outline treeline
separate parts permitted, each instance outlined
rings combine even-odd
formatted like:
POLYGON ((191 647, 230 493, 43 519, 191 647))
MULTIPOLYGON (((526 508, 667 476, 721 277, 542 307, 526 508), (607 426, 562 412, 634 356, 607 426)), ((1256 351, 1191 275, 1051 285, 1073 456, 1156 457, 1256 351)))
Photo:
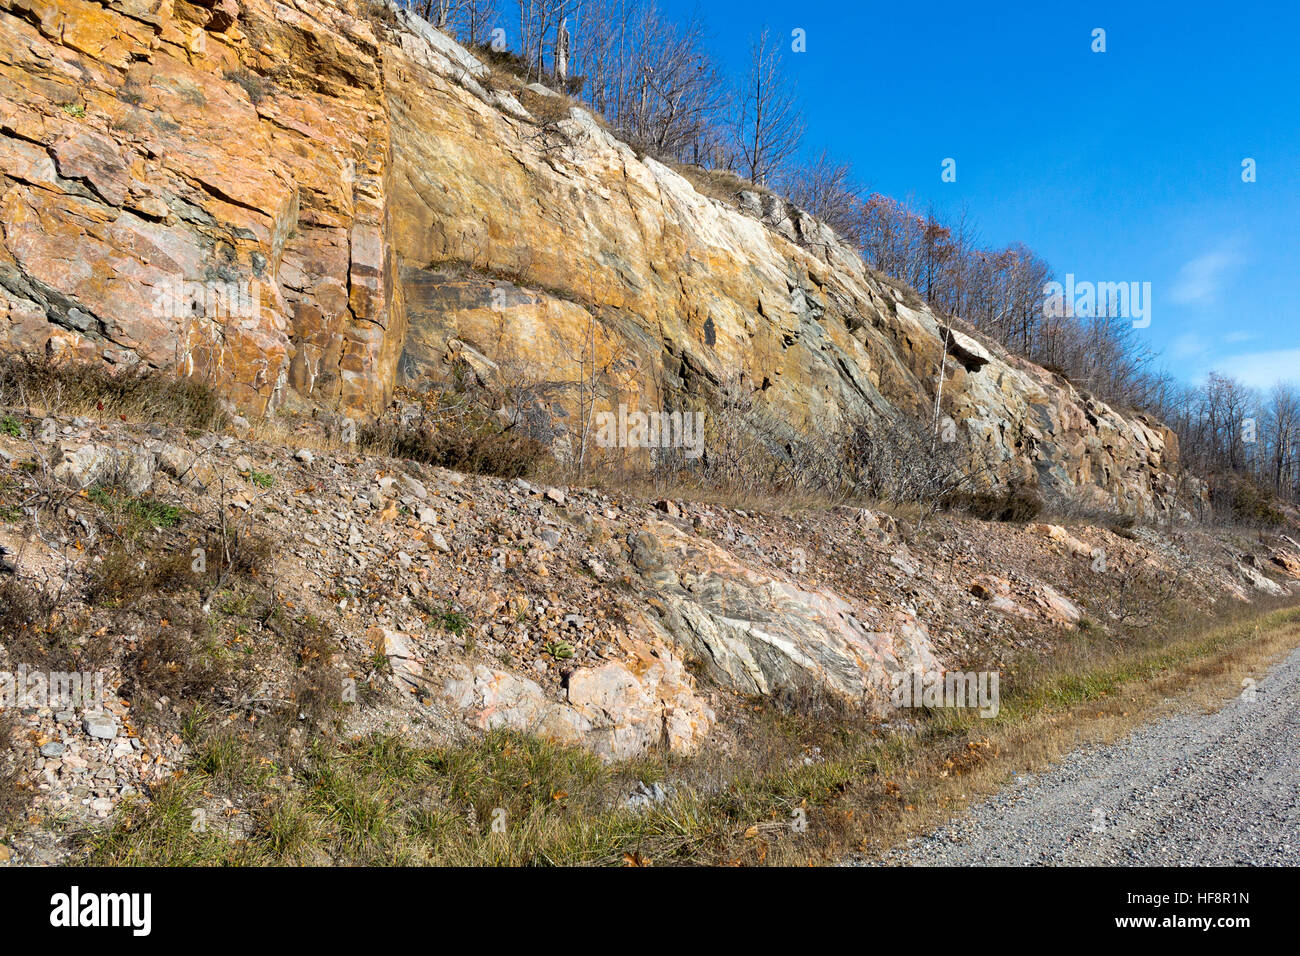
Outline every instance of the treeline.
POLYGON ((1238 509, 1263 507, 1250 500, 1252 490, 1229 478, 1246 479, 1253 488, 1292 502, 1300 501, 1300 388, 1288 383, 1279 383, 1264 392, 1248 387, 1230 376, 1210 372, 1204 385, 1182 386, 1170 391, 1168 407, 1163 411, 1166 423, 1179 434, 1184 464, 1195 473, 1211 477, 1211 488, 1223 503, 1238 509))
POLYGON ((1106 306, 1079 313, 1070 302, 1053 305, 1044 290, 1058 278, 1050 265, 1022 243, 995 249, 984 245, 973 222, 964 212, 952 219, 862 188, 849 165, 823 154, 808 165, 786 171, 781 185, 792 200, 832 226, 839 234, 859 248, 869 266, 914 288, 938 314, 960 317, 1011 351, 1057 372, 1106 401, 1124 407, 1155 410, 1176 381, 1153 366, 1157 355, 1144 344, 1130 317, 1115 315, 1106 306))
POLYGON ((732 172, 789 197, 859 249, 868 266, 911 287, 940 315, 958 316, 1011 351, 1066 377, 1072 384, 1121 409, 1149 411, 1179 433, 1185 463, 1200 475, 1240 474, 1291 500, 1300 499, 1295 389, 1280 386, 1264 397, 1223 376, 1213 375, 1204 386, 1187 386, 1156 365, 1157 355, 1137 332, 1131 317, 1103 307, 1078 312, 1071 303, 1052 309, 1045 289, 1059 278, 1048 263, 1021 243, 998 248, 985 245, 968 215, 946 216, 866 189, 851 165, 823 153, 807 163, 796 158, 805 133, 796 90, 782 60, 795 39, 764 31, 753 37, 740 75, 728 75, 714 58, 699 18, 683 25, 665 16, 653 0, 398 0, 465 44, 501 52, 504 44, 530 79, 543 81, 585 101, 629 142, 661 158, 732 172))

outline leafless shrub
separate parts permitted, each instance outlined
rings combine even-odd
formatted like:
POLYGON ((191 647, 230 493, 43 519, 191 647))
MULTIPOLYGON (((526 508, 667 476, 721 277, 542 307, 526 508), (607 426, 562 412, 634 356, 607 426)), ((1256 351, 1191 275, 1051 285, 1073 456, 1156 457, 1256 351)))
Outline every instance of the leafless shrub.
POLYGON ((197 608, 169 600, 158 607, 146 630, 124 662, 124 681, 118 692, 136 705, 132 711, 149 720, 156 711, 154 703, 166 698, 183 711, 237 698, 241 675, 231 666, 231 654, 212 634, 206 617, 197 608))
POLYGON ((1217 513, 1230 517, 1234 523, 1253 528, 1270 528, 1284 525, 1287 521, 1278 506, 1277 499, 1273 492, 1249 476, 1242 474, 1227 473, 1213 475, 1208 483, 1211 503, 1217 513))
POLYGON ((921 521, 940 508, 954 503, 973 478, 958 441, 942 441, 938 435, 912 423, 882 416, 873 421, 855 423, 846 430, 842 455, 848 474, 848 480, 856 495, 877 501, 918 506, 921 521))
POLYGON ((832 503, 852 499, 915 507, 920 521, 954 501, 972 479, 959 442, 943 442, 921 425, 882 416, 871 420, 842 423, 823 434, 802 433, 767 410, 757 396, 760 391, 741 375, 728 378, 717 388, 706 414, 704 453, 697 458, 688 457, 684 449, 656 449, 651 468, 657 476, 718 490, 751 493, 760 490, 770 496, 815 497, 832 503))
POLYGON ((115 370, 104 364, 71 361, 61 362, 18 355, 0 356, 0 405, 105 417, 123 416, 132 421, 157 422, 206 429, 218 427, 226 418, 218 393, 207 384, 141 365, 115 370))
POLYGON ((0 644, 9 663, 45 664, 64 661, 67 657, 66 634, 54 625, 58 596, 34 586, 15 575, 0 575, 0 644))
POLYGON ((6 574, 0 577, 0 642, 7 647, 22 639, 46 620, 53 608, 48 597, 38 592, 15 575, 6 574))
POLYGON ((1044 499, 1038 490, 1022 481, 1011 481, 1002 489, 967 493, 957 496, 956 503, 973 516, 985 521, 1017 522, 1022 523, 1036 519, 1044 510, 1044 499))
POLYGON ((1113 602, 1119 611, 1114 623, 1120 629, 1141 630, 1158 624, 1166 618, 1177 603, 1192 575, 1191 560, 1185 555, 1178 559, 1179 563, 1173 568, 1158 572, 1139 564, 1120 572, 1113 602))
POLYGON ((327 722, 336 715, 342 700, 342 672, 336 662, 338 643, 336 636, 322 621, 310 615, 286 619, 282 614, 268 618, 268 626, 277 633, 296 658, 297 668, 293 676, 289 696, 289 707, 284 715, 289 721, 310 720, 314 725, 327 722))
POLYGON ((361 429, 358 435, 358 447, 371 454, 407 459, 460 471, 514 478, 529 474, 546 454, 546 446, 520 425, 502 423, 492 411, 472 396, 452 390, 437 389, 421 394, 419 402, 391 412, 361 429))
POLYGON ((170 548, 161 542, 117 541, 105 554, 94 573, 87 591, 87 597, 93 604, 108 601, 129 602, 148 594, 174 594, 191 589, 207 596, 226 585, 234 575, 257 575, 269 560, 271 548, 268 540, 256 534, 228 529, 226 534, 214 533, 182 548, 170 548), (197 558, 196 551, 202 551, 202 559, 197 558))

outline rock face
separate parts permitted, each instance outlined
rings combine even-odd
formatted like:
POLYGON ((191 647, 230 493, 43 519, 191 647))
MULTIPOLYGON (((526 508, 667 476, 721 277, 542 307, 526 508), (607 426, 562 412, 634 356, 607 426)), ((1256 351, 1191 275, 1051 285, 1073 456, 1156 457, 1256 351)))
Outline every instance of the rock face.
POLYGON ((808 590, 740 564, 732 554, 709 541, 689 536, 666 522, 655 522, 631 541, 631 561, 655 594, 650 603, 674 641, 692 651, 719 684, 749 695, 829 693, 872 709, 885 709, 890 678, 901 670, 940 670, 923 627, 905 611, 894 612, 893 627, 884 632, 870 630, 852 605, 831 590, 808 590))
POLYGON ((633 668, 614 662, 574 671, 569 680, 567 702, 551 701, 537 684, 526 678, 481 664, 457 666, 443 688, 444 695, 480 729, 503 727, 546 736, 561 742, 586 746, 607 760, 632 757, 655 745, 679 752, 692 752, 706 736, 715 718, 708 706, 694 693, 681 661, 663 647, 643 647, 633 668))
POLYGON ((470 54, 417 19, 380 4, 333 0, 186 2, 182 0, 0 0, 0 348, 172 367, 215 383, 239 405, 255 412, 304 401, 359 416, 383 410, 395 383, 462 372, 550 386, 537 411, 560 443, 572 439, 573 384, 596 374, 602 402, 644 410, 708 408, 721 386, 734 384, 790 428, 824 434, 843 421, 929 415, 941 356, 946 363, 943 409, 968 441, 973 462, 992 484, 1019 478, 1100 507, 1155 514, 1170 507, 1177 452, 1172 434, 1152 422, 1124 417, 1043 370, 942 326, 914 297, 873 275, 825 226, 775 196, 740 193, 734 205, 701 194, 683 175, 619 142, 580 108, 553 122, 540 122, 470 54))
POLYGON ((0 205, 0 343, 9 348, 176 368, 214 383, 239 404, 257 411, 287 400, 290 392, 355 411, 385 402, 405 328, 391 248, 384 238, 389 226, 390 134, 383 96, 380 45, 371 24, 329 3, 286 5, 257 2, 204 4, 167 0, 5 0, 0 5, 0 166, 5 176, 0 205))

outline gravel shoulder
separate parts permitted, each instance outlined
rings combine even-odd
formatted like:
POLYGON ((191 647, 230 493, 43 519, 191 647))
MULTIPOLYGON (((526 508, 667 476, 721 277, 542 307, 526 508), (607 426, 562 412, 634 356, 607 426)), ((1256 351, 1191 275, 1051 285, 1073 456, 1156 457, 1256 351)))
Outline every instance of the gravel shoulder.
POLYGON ((1077 865, 1300 865, 1300 647, 1273 668, 1267 675, 1214 713, 1184 713, 1146 725, 1118 743, 1075 751, 1046 774, 1018 777, 997 796, 973 808, 957 820, 891 851, 877 862, 881 865, 1005 865, 1028 866, 1077 865))

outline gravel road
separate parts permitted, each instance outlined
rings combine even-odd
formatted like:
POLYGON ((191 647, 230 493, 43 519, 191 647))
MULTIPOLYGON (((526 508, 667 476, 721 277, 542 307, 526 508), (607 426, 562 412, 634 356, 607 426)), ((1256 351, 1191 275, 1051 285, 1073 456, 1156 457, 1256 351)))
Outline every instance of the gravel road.
POLYGON ((975 806, 959 820, 895 849, 880 862, 892 865, 1300 865, 1300 652, 1298 648, 1255 685, 1213 714, 1186 713, 1145 726, 1119 743, 1077 751, 1044 775, 1020 777, 990 801, 975 806))

